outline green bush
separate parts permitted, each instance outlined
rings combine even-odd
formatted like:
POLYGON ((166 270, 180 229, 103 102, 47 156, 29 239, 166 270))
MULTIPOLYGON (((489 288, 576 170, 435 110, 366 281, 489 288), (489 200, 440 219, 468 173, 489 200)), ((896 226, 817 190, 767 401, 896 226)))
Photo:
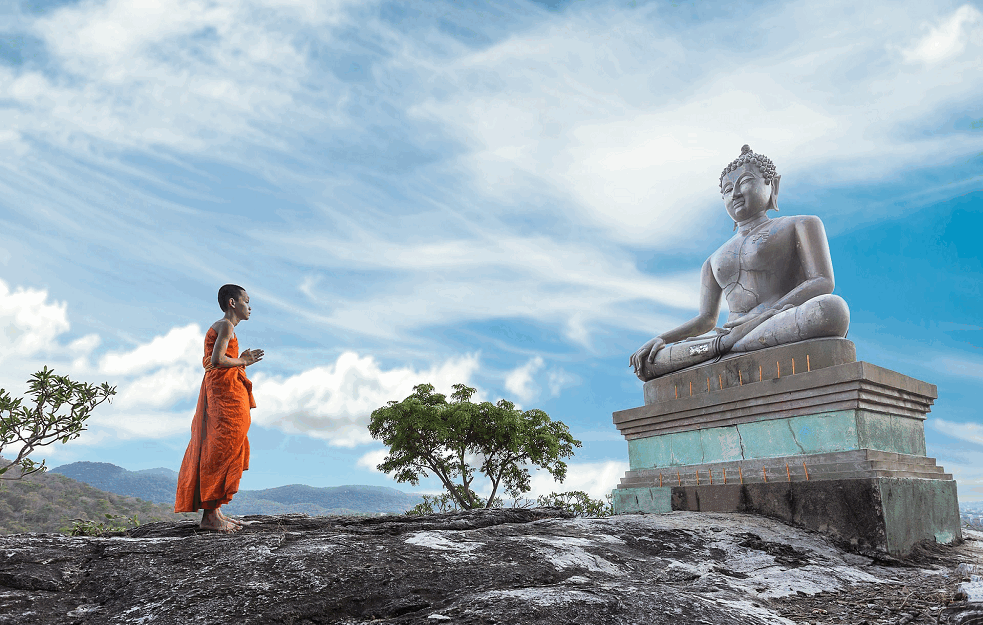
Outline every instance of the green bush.
POLYGON ((105 514, 106 521, 97 523, 96 522, 83 519, 72 519, 73 524, 69 533, 73 536, 100 536, 107 533, 123 531, 140 525, 137 515, 135 514, 131 517, 126 517, 122 515, 105 514))
POLYGON ((545 507, 559 507, 580 517, 599 517, 610 516, 614 513, 610 495, 607 496, 607 502, 591 498, 585 491, 570 491, 562 493, 552 493, 537 498, 538 505, 545 507))

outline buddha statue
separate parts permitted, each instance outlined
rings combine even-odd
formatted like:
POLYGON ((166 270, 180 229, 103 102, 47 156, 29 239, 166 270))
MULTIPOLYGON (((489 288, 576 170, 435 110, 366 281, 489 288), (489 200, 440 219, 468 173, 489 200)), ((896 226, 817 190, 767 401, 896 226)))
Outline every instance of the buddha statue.
POLYGON ((707 259, 702 267, 699 313, 696 317, 648 341, 629 358, 639 379, 646 381, 732 353, 742 353, 822 337, 846 337, 849 325, 849 310, 845 300, 832 293, 834 286, 833 270, 824 226, 818 217, 805 215, 770 218, 766 211, 776 210, 780 179, 771 160, 744 145, 740 156, 726 167, 720 176, 720 187, 726 211, 734 221, 736 233, 707 259), (726 298, 730 316, 722 327, 716 327, 722 295, 726 298))

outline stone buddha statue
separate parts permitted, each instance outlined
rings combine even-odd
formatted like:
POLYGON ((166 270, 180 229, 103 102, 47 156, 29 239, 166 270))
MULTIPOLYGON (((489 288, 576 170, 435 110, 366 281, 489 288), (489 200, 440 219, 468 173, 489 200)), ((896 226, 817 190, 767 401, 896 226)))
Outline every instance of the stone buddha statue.
POLYGON ((740 156, 726 167, 721 175, 720 186, 726 210, 735 223, 736 233, 707 259, 702 268, 699 314, 691 320, 648 341, 631 356, 630 363, 639 379, 645 381, 732 353, 741 353, 821 337, 846 337, 849 325, 849 310, 845 301, 832 293, 834 286, 833 270, 824 225, 816 216, 793 216, 769 218, 767 211, 776 210, 780 179, 771 160, 744 145, 740 156), (716 327, 722 295, 727 301, 729 316, 723 327, 716 327))

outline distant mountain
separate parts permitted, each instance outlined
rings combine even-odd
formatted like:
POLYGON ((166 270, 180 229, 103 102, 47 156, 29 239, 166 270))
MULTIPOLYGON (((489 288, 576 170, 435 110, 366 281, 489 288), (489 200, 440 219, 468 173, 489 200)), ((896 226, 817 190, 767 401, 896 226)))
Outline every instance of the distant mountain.
POLYGON ((255 491, 239 491, 227 508, 232 514, 277 514, 297 512, 315 515, 396 513, 405 511, 422 502, 422 498, 389 487, 358 485, 319 488, 303 485, 290 485, 255 491))
MULTIPOLYGON (((62 475, 47 472, 30 475, 19 480, 4 480, 0 485, 0 534, 27 532, 47 532, 70 531, 73 518, 97 522, 106 522, 105 514, 120 515, 129 518, 136 514, 141 524, 156 521, 173 521, 185 518, 197 518, 195 514, 174 514, 172 504, 165 505, 104 491, 62 475)), ((16 475, 16 468, 10 471, 16 475)))
POLYGON ((153 502, 173 505, 174 501, 177 481, 177 473, 169 469, 159 468, 136 471, 130 471, 109 463, 93 462, 76 462, 51 469, 48 473, 57 473, 106 491, 126 496, 130 496, 153 502))
MULTIPOLYGON (((224 509, 233 515, 303 513, 314 515, 399 513, 409 509, 421 502, 422 498, 390 487, 361 485, 330 487, 314 487, 303 485, 290 485, 257 491, 241 490, 224 509)), ((58 473, 106 491, 165 504, 173 505, 177 481, 177 472, 164 468, 129 471, 113 464, 94 462, 77 462, 53 468, 50 473, 58 473)))

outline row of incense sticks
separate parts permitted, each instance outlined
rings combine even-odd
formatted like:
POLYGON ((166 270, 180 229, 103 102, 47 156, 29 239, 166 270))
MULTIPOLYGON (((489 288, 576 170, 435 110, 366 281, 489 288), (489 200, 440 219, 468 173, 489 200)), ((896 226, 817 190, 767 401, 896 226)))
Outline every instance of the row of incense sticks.
MULTIPOLYGON (((810 480, 809 473, 805 462, 803 460, 802 465, 806 481, 810 480)), ((742 467, 739 464, 738 468, 740 484, 744 484, 744 479, 742 467)), ((763 482, 769 482, 766 467, 762 466, 762 470, 763 482)), ((787 481, 792 482, 789 465, 785 463, 787 481)), ((709 476, 709 484, 714 484, 714 479, 712 469, 707 469, 709 476)), ((695 472, 697 485, 701 485, 700 472, 698 468, 695 472)), ((726 469, 722 469, 723 484, 727 484, 727 473, 726 469)), ((676 474, 678 485, 681 486, 681 473, 677 468, 676 474)), ((663 473, 659 472, 659 486, 662 487, 664 483, 663 473)))
MULTIPOLYGON (((711 386, 711 378, 706 377, 706 389, 708 393, 712 391, 711 386)), ((791 360, 791 374, 795 376, 796 370, 795 361, 793 357, 791 360)), ((776 361, 777 378, 781 378, 781 370, 780 361, 776 361)), ((718 390, 723 390, 722 374, 718 374, 718 390)), ((807 364, 807 372, 811 372, 811 365, 810 356, 807 354, 806 360, 807 364)), ((744 384, 743 372, 739 370, 739 386, 744 384)), ((759 382, 763 380, 763 367, 759 365, 759 382)), ((678 385, 674 385, 675 399, 679 399, 679 392, 678 385)), ((689 396, 693 396, 693 382, 689 381, 689 396)), ((748 381, 753 383, 753 380, 748 381)))

